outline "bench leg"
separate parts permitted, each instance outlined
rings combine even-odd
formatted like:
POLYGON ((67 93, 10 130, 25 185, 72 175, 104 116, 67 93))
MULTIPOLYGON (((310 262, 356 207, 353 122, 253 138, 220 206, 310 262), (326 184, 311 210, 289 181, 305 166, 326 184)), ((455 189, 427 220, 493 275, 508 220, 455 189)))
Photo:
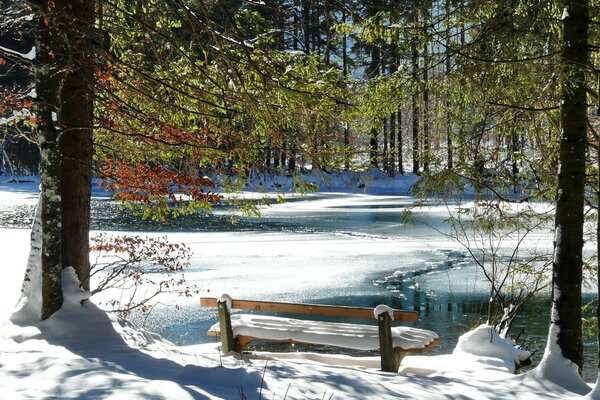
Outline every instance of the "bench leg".
POLYGON ((397 372, 400 366, 403 359, 408 353, 399 348, 395 348, 394 351, 395 368, 395 372, 397 372))
POLYGON ((400 360, 397 360, 395 349, 394 351, 391 330, 391 319, 388 313, 386 312, 378 315, 379 338, 381 362, 381 370, 385 372, 397 372, 400 364, 400 360))
POLYGON ((219 321, 220 327, 220 333, 222 344, 222 350, 224 353, 228 353, 232 351, 238 351, 237 347, 234 340, 232 327, 230 313, 225 302, 218 302, 219 321))

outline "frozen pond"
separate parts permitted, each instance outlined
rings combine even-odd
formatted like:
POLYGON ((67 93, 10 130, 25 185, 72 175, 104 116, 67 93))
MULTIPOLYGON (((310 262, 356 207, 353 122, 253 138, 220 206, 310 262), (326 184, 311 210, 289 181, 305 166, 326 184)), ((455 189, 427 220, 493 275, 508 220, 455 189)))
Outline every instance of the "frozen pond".
MULTIPOLYGON (((117 210, 94 213, 104 217, 96 220, 99 227, 139 231, 143 230, 168 232, 169 241, 187 243, 194 252, 191 269, 186 272, 188 282, 197 284, 203 291, 217 297, 224 292, 238 298, 291 301, 363 306, 375 306, 382 303, 398 308, 418 310, 422 316, 418 326, 434 330, 445 339, 437 352, 452 349, 459 335, 485 320, 487 286, 483 276, 460 246, 432 228, 447 229, 444 220, 449 216, 446 207, 431 205, 413 210, 418 224, 401 224, 401 212, 414 205, 414 199, 405 195, 319 194, 295 198, 283 204, 276 203, 262 209, 262 215, 231 224, 228 209, 217 209, 214 215, 202 215, 171 221, 167 225, 136 221, 117 210)), ((143 322, 151 329, 179 344, 189 344, 212 340, 204 333, 217 317, 214 310, 200 308, 196 297, 188 299, 182 298, 167 302, 158 306, 143 322)), ((533 346, 543 345, 548 323, 544 306, 542 316, 526 327, 533 346)), ((531 237, 528 247, 549 249, 552 244, 551 237, 541 233, 531 237)), ((97 210, 115 205, 107 202, 98 204, 97 210)))
MULTIPOLYGON (((435 352, 445 352, 453 348, 459 335, 485 320, 487 288, 483 275, 475 266, 463 248, 431 227, 444 231, 448 212, 444 207, 431 205, 413 210, 419 224, 401 224, 401 212, 415 203, 411 197, 397 194, 351 194, 320 193, 264 207, 260 217, 242 218, 234 225, 230 220, 230 208, 218 207, 214 214, 183 217, 164 224, 138 220, 111 201, 100 199, 94 201, 93 226, 95 230, 132 232, 137 235, 167 236, 171 242, 183 242, 193 250, 192 267, 184 273, 187 281, 200 287, 203 293, 217 297, 223 293, 239 298, 351 305, 372 307, 382 303, 398 308, 419 310, 421 317, 418 326, 436 331, 444 339, 435 352)), ((206 329, 216 321, 216 311, 199 307, 198 296, 188 298, 164 298, 148 317, 133 317, 148 328, 181 345, 216 340, 206 335, 206 329)), ((532 304, 517 326, 526 330, 529 345, 542 351, 548 324, 546 298, 532 304)), ((33 207, 33 201, 0 206, 4 228, 22 227, 23 218, 33 207)), ((550 251, 553 240, 549 232, 540 232, 529 239, 527 247, 550 251)))

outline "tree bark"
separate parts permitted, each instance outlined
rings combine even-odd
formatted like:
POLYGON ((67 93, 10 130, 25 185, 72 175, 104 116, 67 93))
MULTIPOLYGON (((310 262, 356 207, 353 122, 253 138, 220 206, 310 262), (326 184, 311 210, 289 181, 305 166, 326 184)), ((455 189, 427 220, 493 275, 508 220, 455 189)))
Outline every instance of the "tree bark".
MULTIPOLYGON (((420 154, 419 131, 419 120, 420 116, 418 95, 419 81, 419 76, 418 72, 419 64, 419 55, 416 40, 418 39, 414 37, 411 40, 411 51, 412 73, 413 86, 412 101, 412 135, 413 145, 412 143, 413 151, 413 173, 418 175, 420 168, 420 154)), ((419 21, 418 12, 418 0, 413 0, 414 12, 413 22, 414 26, 418 26, 419 21)))
POLYGON ((81 2, 74 1, 69 9, 72 14, 72 20, 75 28, 72 32, 80 32, 80 36, 71 39, 72 49, 71 56, 77 65, 76 69, 68 74, 63 82, 61 94, 61 116, 64 129, 60 139, 60 147, 63 157, 61 168, 62 230, 62 267, 70 266, 74 268, 84 289, 90 290, 89 232, 90 227, 92 160, 93 93, 93 69, 91 61, 93 52, 94 1, 81 2))
POLYGON ((413 156, 412 154, 413 162, 413 173, 418 174, 420 167, 420 162, 419 127, 419 123, 420 113, 419 108, 418 93, 416 88, 418 81, 418 54, 415 43, 413 44, 412 57, 412 68, 413 84, 415 87, 413 90, 412 99, 412 124, 413 156))
POLYGON ((402 143, 403 141, 403 134, 402 130, 403 120, 402 110, 398 110, 396 114, 397 120, 397 142, 396 140, 398 159, 398 172, 404 176, 403 155, 402 143))
POLYGON ((555 222, 555 253, 553 263, 552 315, 550 329, 551 341, 555 338, 563 356, 582 368, 583 357, 581 307, 582 261, 584 209, 585 166, 587 128, 586 123, 586 100, 585 69, 588 65, 588 39, 589 9, 587 0, 573 0, 564 2, 562 49, 561 58, 562 63, 561 124, 562 128, 560 144, 560 164, 558 176, 558 193, 555 222))
MULTIPOLYGON (((423 82, 422 81, 423 89, 423 102, 422 113, 423 121, 422 142, 423 150, 422 154, 423 168, 424 172, 429 172, 430 148, 430 144, 431 140, 430 135, 429 109, 430 107, 429 78, 429 64, 428 43, 426 42, 423 48, 423 76, 422 74, 423 82)), ((424 5, 422 22, 424 26, 423 30, 426 38, 428 34, 427 24, 429 23, 430 15, 427 4, 424 5)))
POLYGON ((72 265, 77 271, 81 280, 87 282, 89 275, 89 246, 88 248, 91 148, 92 106, 91 85, 93 73, 89 47, 93 40, 91 36, 94 20, 94 2, 73 0, 30 0, 30 4, 35 14, 35 27, 34 31, 37 53, 34 67, 37 98, 35 106, 38 123, 38 143, 41 155, 40 170, 42 186, 41 191, 42 247, 41 267, 42 273, 42 295, 41 318, 46 319, 62 306, 61 272, 64 265, 72 265))
MULTIPOLYGON (((450 100, 449 95, 446 95, 445 103, 446 111, 446 131, 447 153, 447 167, 449 170, 453 170, 453 151, 452 128, 452 123, 450 111, 450 100)), ((450 0, 445 0, 446 24, 446 34, 445 39, 447 47, 446 49, 445 72, 447 77, 450 76, 452 64, 452 53, 449 47, 451 44, 451 38, 450 19, 451 17, 450 0)))

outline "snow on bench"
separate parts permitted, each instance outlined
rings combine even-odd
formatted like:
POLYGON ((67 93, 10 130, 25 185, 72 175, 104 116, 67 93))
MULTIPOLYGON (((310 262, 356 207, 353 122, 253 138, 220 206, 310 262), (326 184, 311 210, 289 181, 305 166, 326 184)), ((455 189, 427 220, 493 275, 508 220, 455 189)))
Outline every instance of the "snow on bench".
POLYGON ((201 298, 201 305, 207 307, 218 307, 220 322, 209 328, 208 334, 212 336, 221 336, 224 352, 234 351, 241 352, 241 347, 256 339, 261 340, 325 345, 363 350, 380 350, 382 371, 396 372, 402 359, 407 353, 424 352, 429 350, 440 342, 438 335, 433 331, 410 327, 391 327, 391 320, 418 321, 418 313, 411 311, 394 310, 382 305, 374 309, 368 308, 289 303, 235 300, 223 295, 221 299, 209 298, 201 298), (378 319, 378 325, 373 325, 307 320, 250 314, 242 314, 230 315, 230 309, 239 309, 345 317, 378 319), (223 336, 221 326, 227 327, 223 336))

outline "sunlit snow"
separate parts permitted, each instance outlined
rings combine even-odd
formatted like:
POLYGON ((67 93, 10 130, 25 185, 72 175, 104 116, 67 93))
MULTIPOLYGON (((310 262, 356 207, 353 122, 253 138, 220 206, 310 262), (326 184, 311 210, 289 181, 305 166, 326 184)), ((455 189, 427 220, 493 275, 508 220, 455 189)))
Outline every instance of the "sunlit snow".
MULTIPOLYGON (((65 270, 63 278, 66 300, 62 309, 46 321, 24 326, 14 325, 7 320, 18 300, 28 253, 29 231, 24 229, 1 229, 0 234, 3 274, 0 286, 3 300, 0 304, 0 394, 7 399, 273 399, 459 399, 575 399, 585 395, 593 385, 586 385, 569 373, 571 369, 559 362, 548 360, 557 373, 565 372, 559 382, 554 381, 555 375, 537 369, 522 375, 511 375, 509 366, 523 354, 485 326, 462 337, 454 352, 437 356, 413 356, 405 358, 398 374, 380 372, 373 357, 352 357, 332 354, 298 353, 265 353, 261 355, 237 357, 220 354, 218 342, 191 346, 176 346, 98 308, 78 286, 71 269, 65 270)), ((248 231, 244 234, 186 233, 168 235, 194 246, 196 263, 203 259, 203 251, 215 255, 218 260, 203 264, 204 269, 190 272, 190 279, 196 279, 215 296, 225 292, 241 297, 265 298, 286 293, 289 299, 302 301, 303 296, 296 293, 331 290, 331 282, 336 282, 336 289, 343 293, 345 284, 378 267, 365 260, 347 264, 348 269, 335 268, 349 248, 341 239, 353 236, 343 233, 332 235, 293 233, 256 234, 248 231), (290 279, 289 269, 276 267, 303 258, 307 260, 290 279), (241 259, 247 263, 244 268, 232 267, 232 262, 241 259), (313 254, 327 254, 319 260, 313 260, 313 254), (294 235, 302 237, 303 247, 294 235)), ((409 249, 398 248, 396 241, 375 236, 353 238, 350 245, 366 253, 394 252, 401 254, 409 249)), ((36 201, 32 192, 38 187, 34 181, 27 187, 0 185, 0 202, 36 201)), ((292 203, 271 208, 265 213, 292 212, 310 204, 292 203)), ((360 203, 361 195, 348 200, 360 203)), ((440 243, 428 242, 435 249, 440 243)))

